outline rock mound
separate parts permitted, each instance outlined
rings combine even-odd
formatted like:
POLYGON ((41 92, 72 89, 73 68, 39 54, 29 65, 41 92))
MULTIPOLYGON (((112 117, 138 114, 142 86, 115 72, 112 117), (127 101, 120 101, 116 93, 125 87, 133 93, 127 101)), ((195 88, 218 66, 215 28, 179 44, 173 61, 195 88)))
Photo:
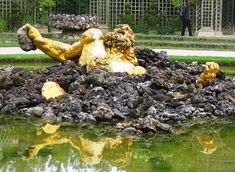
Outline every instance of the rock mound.
POLYGON ((83 15, 65 14, 50 14, 49 19, 50 24, 54 27, 58 29, 64 30, 67 29, 82 30, 86 30, 90 28, 96 28, 98 27, 97 22, 98 24, 97 18, 96 16, 88 15, 83 15))
POLYGON ((188 64, 181 62, 172 62, 165 52, 157 53, 149 49, 137 49, 136 52, 139 64, 147 69, 148 74, 140 76, 131 76, 125 73, 111 73, 101 70, 87 73, 84 68, 69 60, 66 64, 60 64, 40 70, 31 72, 27 72, 10 66, 6 66, 0 69, 0 112, 3 114, 26 114, 31 117, 35 116, 47 119, 52 119, 58 121, 71 121, 75 122, 94 121, 117 121, 116 129, 126 132, 136 133, 143 132, 158 132, 160 131, 169 132, 173 131, 171 124, 192 119, 205 119, 229 116, 235 115, 235 77, 226 77, 222 72, 211 85, 203 88, 195 83, 198 76, 202 71, 200 64, 195 62, 188 64), (41 95, 41 88, 46 81, 51 81, 59 83, 62 88, 66 91, 66 94, 57 98, 49 100, 44 99, 41 95))

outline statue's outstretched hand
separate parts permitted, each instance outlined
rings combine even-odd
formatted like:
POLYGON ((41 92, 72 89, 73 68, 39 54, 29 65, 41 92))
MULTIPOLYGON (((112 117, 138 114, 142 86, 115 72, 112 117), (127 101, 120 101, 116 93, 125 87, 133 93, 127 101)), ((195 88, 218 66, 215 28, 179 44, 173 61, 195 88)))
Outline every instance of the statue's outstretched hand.
POLYGON ((28 35, 29 27, 31 25, 27 24, 23 26, 24 27, 19 28, 17 32, 17 36, 18 42, 22 50, 23 49, 25 51, 37 50, 35 49, 37 49, 35 44, 33 42, 29 37, 28 35))

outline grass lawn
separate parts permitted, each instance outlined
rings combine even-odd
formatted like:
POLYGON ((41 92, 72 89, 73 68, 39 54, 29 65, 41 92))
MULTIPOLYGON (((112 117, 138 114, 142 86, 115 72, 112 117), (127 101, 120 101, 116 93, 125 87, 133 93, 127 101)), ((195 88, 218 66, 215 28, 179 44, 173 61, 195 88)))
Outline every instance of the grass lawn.
POLYGON ((234 43, 228 42, 221 42, 223 43, 215 41, 214 42, 200 41, 196 40, 190 41, 181 40, 183 41, 173 40, 150 40, 152 39, 144 40, 138 40, 137 38, 136 42, 139 43, 137 42, 146 43, 167 43, 171 44, 169 43, 180 44, 190 44, 205 45, 209 45, 207 44, 212 45, 234 45, 234 43))
POLYGON ((235 76, 235 66, 221 66, 221 69, 227 74, 225 75, 235 76))
POLYGON ((223 48, 218 48, 218 47, 211 49, 213 48, 199 47, 180 47, 164 46, 139 46, 137 45, 138 48, 143 48, 158 49, 166 49, 181 50, 207 50, 222 51, 235 51, 235 48, 225 48, 227 49, 223 48))
POLYGON ((202 62, 208 62, 210 61, 220 63, 230 63, 228 64, 234 63, 235 66, 235 57, 217 57, 201 56, 171 56, 171 59, 176 61, 189 62, 195 61, 202 62))
POLYGON ((192 56, 171 56, 171 59, 176 61, 187 62, 197 61, 202 63, 211 62, 216 62, 221 64, 220 67, 226 74, 226 75, 235 76, 235 57, 208 57, 192 56))
POLYGON ((15 43, 2 43, 1 45, 0 43, 0 47, 19 47, 19 45, 15 43))
POLYGON ((55 65, 56 63, 53 62, 49 63, 40 62, 39 64, 38 62, 32 63, 33 62, 29 63, 21 63, 23 62, 19 63, 13 62, 5 63, 1 63, 0 61, 0 67, 2 67, 6 65, 11 65, 17 68, 22 68, 26 71, 31 71, 40 69, 55 65))
POLYGON ((42 54, 14 54, 6 55, 2 54, 1 56, 0 54, 0 60, 44 60, 44 59, 46 60, 49 59, 47 60, 51 59, 48 55, 42 54))
MULTIPOLYGON (((235 66, 235 57, 218 57, 200 56, 171 56, 171 59, 176 61, 190 62, 195 61, 202 62, 206 62, 211 61, 221 63, 234 63, 235 66)), ((51 59, 48 55, 42 54, 19 54, 1 55, 0 53, 0 60, 41 60, 45 59, 47 60, 51 59)))
MULTIPOLYGON (((1 66, 9 64, 14 66, 24 68, 24 69, 29 71, 43 68, 56 64, 56 62, 48 56, 44 54, 15 54, 11 55, 0 55, 0 66, 1 66), (36 61, 38 60, 39 62, 36 61)), ((196 61, 204 63, 210 61, 218 62, 223 64, 221 67, 224 72, 228 75, 235 75, 235 57, 210 57, 190 56, 171 56, 171 59, 176 61, 189 62, 196 61)))

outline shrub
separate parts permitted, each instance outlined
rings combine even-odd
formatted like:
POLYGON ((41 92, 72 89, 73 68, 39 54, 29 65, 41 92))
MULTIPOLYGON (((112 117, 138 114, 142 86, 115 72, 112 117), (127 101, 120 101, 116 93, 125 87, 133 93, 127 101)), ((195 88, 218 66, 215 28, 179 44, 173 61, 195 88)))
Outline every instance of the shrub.
POLYGON ((7 25, 5 20, 1 19, 0 20, 0 32, 2 32, 6 30, 7 25))
POLYGON ((32 25, 34 24, 34 20, 33 17, 29 16, 30 17, 24 17, 23 22, 22 20, 23 25, 28 23, 32 25))
POLYGON ((137 25, 132 28, 135 34, 136 33, 143 33, 148 34, 149 32, 149 30, 147 26, 143 25, 137 25))
POLYGON ((151 30, 157 30, 155 29, 159 27, 160 17, 160 13, 158 9, 156 7, 156 3, 154 1, 150 1, 150 5, 148 9, 148 11, 147 9, 145 14, 146 18, 146 21, 145 21, 150 31, 151 30))
POLYGON ((173 29, 174 31, 178 31, 181 30, 182 26, 182 22, 180 17, 174 17, 176 18, 172 18, 170 22, 169 27, 173 29))
POLYGON ((147 17, 147 24, 150 30, 157 29, 155 28, 159 27, 159 17, 155 15, 150 15, 152 16, 147 17))
POLYGON ((122 24, 127 24, 131 26, 132 27, 134 23, 134 16, 131 14, 124 14, 124 15, 120 17, 120 20, 122 24))
POLYGON ((174 29, 168 26, 162 26, 164 27, 159 27, 158 32, 158 34, 165 35, 169 35, 174 34, 174 29))
POLYGON ((125 10, 123 15, 119 16, 120 20, 121 23, 123 24, 127 24, 131 26, 132 27, 133 27, 135 20, 135 18, 133 14, 131 14, 131 6, 129 2, 127 2, 125 6, 125 10))

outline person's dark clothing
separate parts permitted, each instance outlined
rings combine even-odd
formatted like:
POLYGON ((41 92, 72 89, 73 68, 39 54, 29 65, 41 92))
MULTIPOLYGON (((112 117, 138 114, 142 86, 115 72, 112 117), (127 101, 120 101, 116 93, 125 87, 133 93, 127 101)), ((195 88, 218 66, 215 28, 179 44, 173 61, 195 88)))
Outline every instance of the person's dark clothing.
POLYGON ((183 25, 182 26, 181 35, 184 36, 185 34, 185 30, 187 26, 189 32, 189 36, 192 36, 191 22, 189 16, 189 12, 190 14, 189 10, 189 6, 185 5, 187 6, 184 6, 181 12, 181 16, 183 25))
POLYGON ((183 14, 181 14, 183 18, 185 18, 189 19, 189 6, 185 5, 184 7, 183 5, 182 13, 183 14))
POLYGON ((194 36, 192 34, 191 23, 190 19, 188 19, 182 18, 183 25, 182 26, 181 35, 184 36, 185 34, 186 27, 187 27, 189 32, 189 36, 194 36))

